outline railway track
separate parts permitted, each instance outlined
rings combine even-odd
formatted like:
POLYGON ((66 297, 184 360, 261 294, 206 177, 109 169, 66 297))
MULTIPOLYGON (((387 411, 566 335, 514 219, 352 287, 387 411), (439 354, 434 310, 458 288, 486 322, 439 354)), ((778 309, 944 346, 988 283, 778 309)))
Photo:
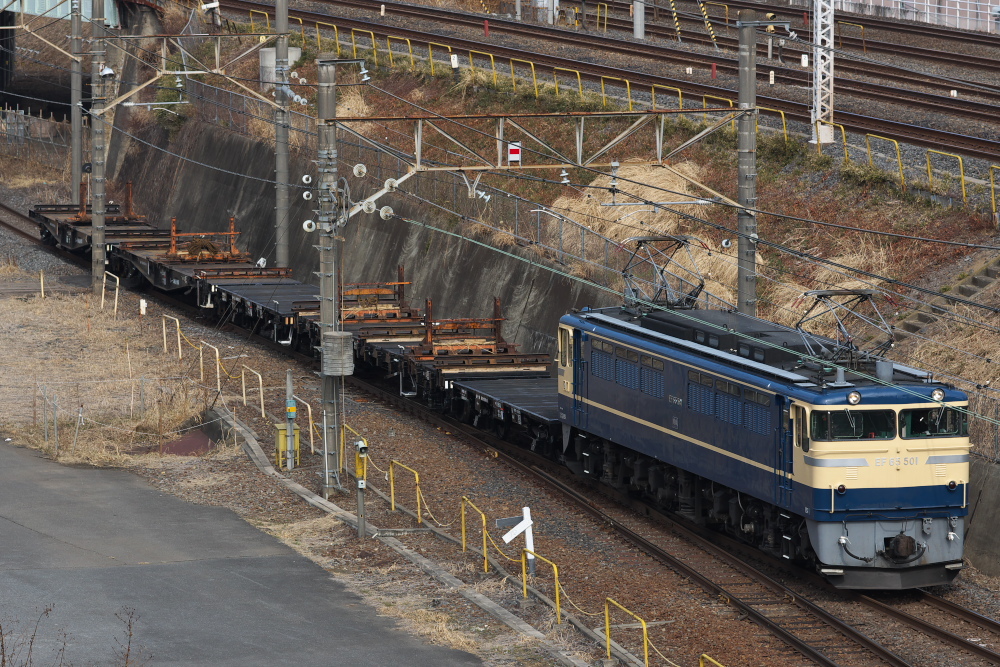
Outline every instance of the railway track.
MULTIPOLYGON (((837 120, 848 132, 864 134, 874 133, 904 142, 937 150, 947 150, 968 156, 993 161, 1000 160, 1000 142, 891 120, 838 111, 837 120)), ((719 97, 735 100, 737 95, 735 90, 675 79, 542 53, 491 44, 489 48, 497 57, 532 61, 539 66, 579 71, 584 79, 595 82, 612 79, 629 79, 633 89, 656 86, 681 89, 686 95, 719 97)), ((383 38, 387 35, 423 43, 429 42, 428 35, 422 31, 347 18, 337 17, 340 28, 369 32, 383 38)), ((461 15, 425 7, 390 5, 392 13, 419 20, 431 18, 469 28, 472 21, 481 30, 479 19, 466 14, 461 15)), ((782 111, 791 120, 810 124, 809 104, 759 95, 758 102, 760 106, 782 111)), ((274 11, 270 5, 246 0, 224 0, 222 5, 225 9, 263 12, 274 11)), ((614 43, 622 54, 651 57, 653 47, 622 41, 614 43)), ((482 42, 449 36, 446 42, 460 52, 482 51, 482 42)), ((558 38, 587 49, 592 48, 594 38, 589 36, 580 37, 570 31, 556 31, 558 38)), ((995 119, 995 107, 963 101, 962 108, 975 108, 976 119, 995 119)), ((311 22, 329 22, 330 15, 291 9, 290 15, 311 22)), ((537 36, 538 29, 508 22, 511 30, 522 36, 537 36)), ((898 102, 901 96, 899 89, 879 91, 878 100, 898 102)), ((949 108, 940 96, 935 96, 936 110, 949 108)), ((352 4, 355 0, 337 0, 341 4, 352 4)), ((910 93, 913 98, 921 98, 921 93, 910 93)), ((444 39, 435 35, 430 41, 444 39)))
MULTIPOLYGON (((839 35, 836 44, 838 49, 855 49, 860 57, 869 54, 882 54, 905 57, 966 70, 979 70, 993 75, 1000 68, 1000 59, 981 56, 943 52, 933 49, 907 44, 899 44, 839 35)), ((710 47, 717 46, 734 51, 738 48, 738 40, 727 33, 726 24, 719 24, 715 30, 715 40, 705 32, 703 19, 693 17, 700 11, 695 7, 692 12, 679 13, 678 18, 681 24, 689 27, 681 33, 682 43, 710 47)), ((837 73, 846 72, 877 75, 881 77, 891 77, 893 72, 910 74, 910 79, 914 78, 910 71, 884 63, 863 63, 853 61, 849 58, 837 58, 837 73)), ((647 36, 668 40, 677 40, 676 29, 661 18, 661 23, 652 22, 647 16, 646 31, 647 36)), ((812 56, 812 49, 807 45, 786 39, 783 55, 797 61, 804 55, 812 56)), ((607 29, 631 34, 633 30, 632 20, 610 16, 606 23, 607 29)), ((628 15, 630 6, 620 2, 613 2, 609 5, 623 15, 628 15)), ((757 49, 758 56, 763 57, 767 55, 767 43, 759 43, 757 49)), ((777 20, 789 20, 789 12, 787 7, 780 9, 777 20)), ((809 29, 803 25, 798 32, 800 36, 809 29)), ((776 32, 774 39, 781 39, 784 35, 776 32)), ((731 21, 734 26, 737 17, 731 17, 731 21)), ((647 9, 647 14, 653 14, 653 9, 647 9)), ((592 20, 591 27, 595 28, 592 20)))
MULTIPOLYGON (((606 488, 600 490, 640 513, 668 526, 671 531, 680 535, 688 547, 671 546, 669 550, 598 508, 591 498, 564 480, 565 471, 551 463, 471 426, 429 410, 423 406, 371 382, 354 376, 349 380, 352 385, 394 406, 451 432, 457 433, 495 454, 525 474, 546 485, 629 543, 697 585, 710 595, 731 606, 819 665, 888 665, 907 666, 915 663, 887 648, 841 618, 808 599, 797 589, 779 582, 736 555, 750 553, 761 558, 760 552, 728 539, 707 538, 681 521, 606 488)), ((978 642, 911 612, 880 601, 870 596, 836 590, 817 578, 818 585, 831 595, 867 608, 926 637, 976 658, 1000 664, 1000 655, 978 642)), ((920 603, 937 610, 945 611, 952 617, 1000 637, 1000 624, 930 593, 922 591, 917 594, 920 603)))

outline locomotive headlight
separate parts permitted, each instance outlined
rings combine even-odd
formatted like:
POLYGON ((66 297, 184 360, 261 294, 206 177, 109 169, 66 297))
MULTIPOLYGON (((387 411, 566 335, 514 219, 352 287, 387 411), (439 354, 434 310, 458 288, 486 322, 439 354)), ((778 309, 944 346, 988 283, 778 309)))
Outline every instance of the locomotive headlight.
POLYGON ((861 397, 860 393, 856 391, 851 391, 847 396, 848 402, 852 405, 858 405, 861 401, 861 397))
POLYGON ((954 481, 950 481, 947 486, 949 490, 955 490, 957 487, 957 483, 954 481))
POLYGON ((842 484, 837 487, 837 493, 842 495, 846 493, 847 487, 842 484))
POLYGON ((938 402, 943 401, 945 397, 945 393, 942 389, 938 388, 933 390, 931 396, 933 400, 938 402))

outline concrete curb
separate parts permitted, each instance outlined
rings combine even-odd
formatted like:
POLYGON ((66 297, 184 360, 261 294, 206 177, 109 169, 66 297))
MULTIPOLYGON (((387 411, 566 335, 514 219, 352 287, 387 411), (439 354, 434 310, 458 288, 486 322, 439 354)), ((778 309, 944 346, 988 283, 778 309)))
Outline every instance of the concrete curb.
MULTIPOLYGON (((499 620, 512 629, 537 641, 558 664, 568 667, 590 667, 589 663, 580 660, 559 649, 546 639, 544 634, 488 598, 470 588, 463 582, 440 567, 435 563, 411 550, 393 537, 378 535, 378 529, 366 521, 366 534, 384 544, 412 562, 423 571, 499 620)), ((278 483, 299 496, 309 504, 334 516, 339 520, 356 529, 358 524, 356 515, 343 509, 284 476, 275 469, 258 443, 253 431, 224 408, 215 408, 216 415, 238 433, 243 442, 242 449, 259 470, 275 479, 278 483)), ((588 629, 591 638, 600 639, 597 635, 588 629)), ((628 663, 636 664, 627 658, 628 663)))

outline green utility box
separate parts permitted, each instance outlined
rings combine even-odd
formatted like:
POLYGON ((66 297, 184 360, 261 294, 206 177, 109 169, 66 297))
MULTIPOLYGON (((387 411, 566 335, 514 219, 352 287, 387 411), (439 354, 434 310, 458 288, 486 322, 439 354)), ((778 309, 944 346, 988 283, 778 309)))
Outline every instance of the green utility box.
MULTIPOLYGON (((278 468, 283 470, 286 466, 287 439, 286 435, 287 427, 285 423, 275 424, 276 430, 275 440, 276 450, 275 461, 278 468)), ((300 465, 300 428, 296 423, 294 426, 294 466, 300 465)))

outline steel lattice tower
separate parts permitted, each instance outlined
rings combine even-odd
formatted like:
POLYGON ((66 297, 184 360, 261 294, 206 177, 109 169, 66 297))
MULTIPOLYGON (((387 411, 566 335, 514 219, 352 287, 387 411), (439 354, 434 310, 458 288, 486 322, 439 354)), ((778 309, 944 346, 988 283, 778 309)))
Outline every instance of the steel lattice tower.
POLYGON ((830 143, 833 139, 833 126, 828 123, 833 123, 834 103, 834 30, 835 26, 834 11, 834 0, 814 0, 813 35, 814 48, 813 53, 814 74, 813 87, 813 102, 811 111, 814 139, 822 143, 830 143))

